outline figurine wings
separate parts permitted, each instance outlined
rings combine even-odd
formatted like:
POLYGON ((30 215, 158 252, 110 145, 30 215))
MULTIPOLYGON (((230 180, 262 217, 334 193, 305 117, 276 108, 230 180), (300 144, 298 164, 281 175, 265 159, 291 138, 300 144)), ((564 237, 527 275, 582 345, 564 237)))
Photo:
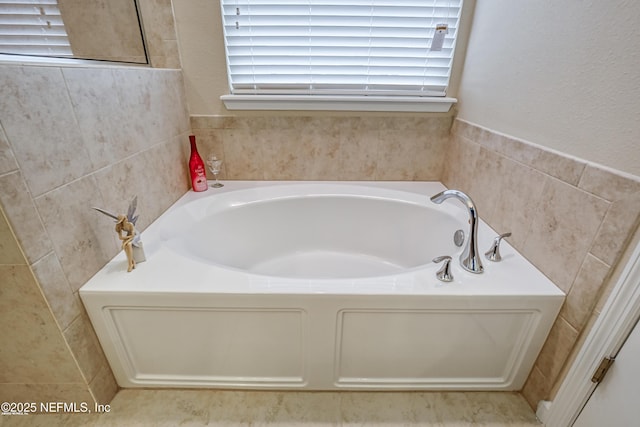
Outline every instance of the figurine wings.
MULTIPOLYGON (((137 207, 137 196, 135 196, 129 205, 126 217, 127 217, 127 220, 135 226, 137 220, 140 215, 134 215, 137 207)), ((112 218, 117 221, 118 220, 118 216, 110 212, 100 208, 93 207, 93 209, 103 214, 112 218)))
POLYGON ((127 220, 135 226, 136 222, 138 218, 138 215, 134 215, 137 207, 137 196, 135 196, 131 202, 130 202, 127 213, 127 220))

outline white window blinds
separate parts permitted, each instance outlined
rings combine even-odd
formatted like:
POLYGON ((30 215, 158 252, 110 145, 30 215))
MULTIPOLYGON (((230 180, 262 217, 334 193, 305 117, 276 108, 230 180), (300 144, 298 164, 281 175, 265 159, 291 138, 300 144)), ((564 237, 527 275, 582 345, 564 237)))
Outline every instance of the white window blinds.
POLYGON ((411 96, 445 96, 450 74, 462 4, 461 0, 221 0, 230 87, 233 94, 389 95, 411 96), (438 48, 437 38, 443 36, 442 47, 438 48), (435 36, 438 25, 442 34, 435 36))
POLYGON ((43 56, 67 57, 73 55, 70 46, 58 6, 57 0, 17 0, 12 1, 0 0, 0 53, 43 56))

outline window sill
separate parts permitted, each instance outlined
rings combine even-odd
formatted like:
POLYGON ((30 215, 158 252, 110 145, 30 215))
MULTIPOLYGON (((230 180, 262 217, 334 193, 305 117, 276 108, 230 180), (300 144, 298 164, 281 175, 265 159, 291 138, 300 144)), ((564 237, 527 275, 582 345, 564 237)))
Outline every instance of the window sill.
POLYGON ((397 112, 448 112, 453 104, 457 102, 457 98, 439 97, 400 97, 378 96, 316 96, 280 95, 224 95, 220 97, 228 110, 287 110, 340 111, 374 111, 397 112))

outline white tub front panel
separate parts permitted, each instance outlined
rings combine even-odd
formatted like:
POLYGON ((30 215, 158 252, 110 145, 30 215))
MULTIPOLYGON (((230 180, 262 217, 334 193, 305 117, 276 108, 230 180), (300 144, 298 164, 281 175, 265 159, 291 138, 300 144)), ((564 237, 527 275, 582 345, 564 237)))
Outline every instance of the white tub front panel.
POLYGON ((178 386, 191 385, 259 384, 272 385, 300 385, 304 384, 306 317, 304 310, 288 309, 228 309, 220 308, 204 309, 161 307, 107 307, 104 315, 111 319, 114 333, 121 343, 119 362, 124 369, 126 381, 133 385, 174 384, 178 386))
POLYGON ((386 386, 403 387, 427 386, 446 387, 456 384, 465 388, 504 386, 512 382, 517 372, 516 368, 521 360, 525 343, 529 343, 538 312, 529 310, 516 311, 434 310, 363 310, 353 311, 345 310, 340 312, 336 341, 336 364, 335 377, 337 386, 361 387, 386 386))
POLYGON ((442 298, 425 296, 397 297, 378 295, 264 295, 112 294, 105 300, 104 295, 83 293, 83 299, 119 384, 124 387, 199 387, 328 390, 343 389, 397 390, 416 389, 447 390, 520 390, 560 306, 562 300, 540 297, 522 298, 442 298))

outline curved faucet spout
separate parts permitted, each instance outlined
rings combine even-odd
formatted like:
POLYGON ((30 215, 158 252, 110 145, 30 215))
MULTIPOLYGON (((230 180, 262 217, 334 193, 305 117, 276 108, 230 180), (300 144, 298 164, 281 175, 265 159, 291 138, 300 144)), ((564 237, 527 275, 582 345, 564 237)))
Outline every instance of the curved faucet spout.
POLYGON ((477 248, 477 239, 478 217, 477 210, 473 201, 468 195, 461 191, 457 190, 446 190, 431 197, 432 202, 439 204, 450 198, 454 198, 462 202, 467 208, 469 215, 470 231, 468 235, 467 243, 459 259, 462 267, 467 271, 478 274, 483 272, 484 269, 477 248))

